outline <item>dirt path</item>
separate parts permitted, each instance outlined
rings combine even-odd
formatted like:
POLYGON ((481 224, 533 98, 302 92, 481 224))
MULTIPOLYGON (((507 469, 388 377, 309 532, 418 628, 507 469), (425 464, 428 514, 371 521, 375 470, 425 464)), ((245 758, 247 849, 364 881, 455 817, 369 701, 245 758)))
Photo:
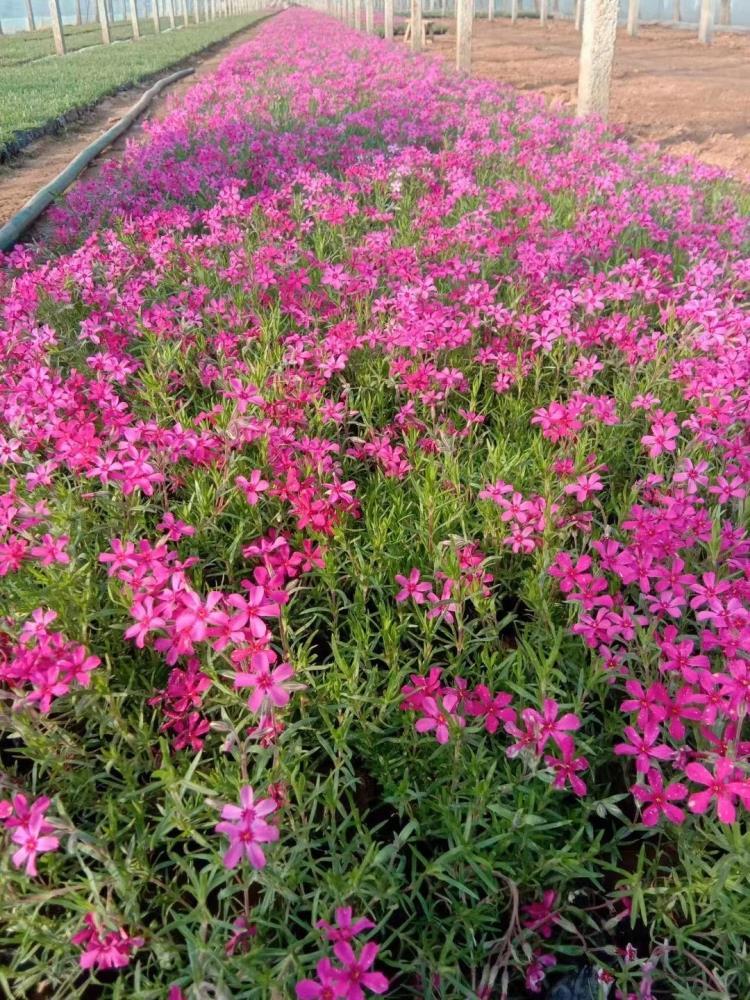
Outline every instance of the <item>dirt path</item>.
MULTIPOLYGON (((9 163, 0 167, 0 227, 42 187, 51 180, 81 151, 120 119, 152 84, 144 83, 104 100, 77 122, 69 126, 63 134, 43 137, 28 146, 9 163)), ((152 103, 146 113, 139 118, 136 124, 94 160, 81 176, 85 179, 90 171, 95 171, 104 159, 121 156, 127 140, 141 134, 144 121, 163 116, 171 98, 184 93, 205 75, 212 73, 231 50, 247 42, 262 25, 258 23, 243 30, 224 42, 219 42, 212 46, 206 55, 195 54, 180 65, 195 66, 195 73, 178 81, 160 94, 152 103)), ((174 67, 161 74, 165 76, 179 67, 174 67)))
MULTIPOLYGON (((750 34, 717 34, 711 47, 700 45, 692 32, 647 25, 634 40, 623 31, 618 33, 610 120, 623 125, 631 137, 660 143, 668 152, 694 155, 711 164, 722 167, 745 180, 750 180, 750 34)), ((473 74, 544 93, 550 101, 573 109, 576 93, 580 37, 570 22, 551 23, 545 30, 534 20, 523 20, 514 25, 502 18, 490 23, 484 20, 474 21, 473 74)), ((438 36, 428 50, 438 57, 453 60, 455 49, 455 25, 450 21, 448 36, 438 36)))

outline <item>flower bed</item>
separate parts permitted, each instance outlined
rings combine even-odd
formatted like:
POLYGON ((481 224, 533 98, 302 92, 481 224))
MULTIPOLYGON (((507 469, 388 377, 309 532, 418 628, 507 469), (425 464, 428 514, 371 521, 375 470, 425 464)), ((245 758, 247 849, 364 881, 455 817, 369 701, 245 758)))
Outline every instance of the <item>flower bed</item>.
POLYGON ((150 129, 148 141, 76 188, 56 211, 58 244, 46 256, 21 248, 5 259, 0 409, 0 688, 2 719, 2 975, 18 996, 205 997, 525 997, 564 979, 575 997, 744 997, 750 989, 747 690, 750 683, 750 541, 746 534, 750 464, 747 197, 709 169, 640 152, 595 124, 578 125, 509 90, 465 78, 305 10, 283 12, 150 129))

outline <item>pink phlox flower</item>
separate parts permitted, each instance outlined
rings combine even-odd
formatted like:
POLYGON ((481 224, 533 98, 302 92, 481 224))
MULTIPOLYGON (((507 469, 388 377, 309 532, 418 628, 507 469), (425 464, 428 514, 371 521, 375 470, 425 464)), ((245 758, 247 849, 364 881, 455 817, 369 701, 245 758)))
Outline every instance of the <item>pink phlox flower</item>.
POLYGON ((384 994, 388 988, 388 979, 381 972, 371 971, 380 947, 372 941, 363 945, 359 955, 356 955, 348 941, 337 941, 334 946, 334 954, 343 967, 337 974, 339 982, 345 986, 345 992, 341 995, 347 1000, 363 1000, 365 988, 376 994, 384 994))
POLYGON ((328 941, 332 943, 339 941, 350 941, 356 936, 366 930, 373 929, 376 925, 370 920, 364 917, 353 920, 353 911, 351 907, 340 907, 335 910, 335 926, 324 920, 318 920, 316 927, 324 931, 328 941))
POLYGON ((542 706, 542 713, 530 707, 521 711, 521 717, 528 728, 534 732, 536 740, 536 754, 541 754, 550 738, 561 748, 565 743, 569 732, 579 730, 581 723, 579 716, 569 712, 558 719, 559 705, 552 699, 544 699, 542 706))

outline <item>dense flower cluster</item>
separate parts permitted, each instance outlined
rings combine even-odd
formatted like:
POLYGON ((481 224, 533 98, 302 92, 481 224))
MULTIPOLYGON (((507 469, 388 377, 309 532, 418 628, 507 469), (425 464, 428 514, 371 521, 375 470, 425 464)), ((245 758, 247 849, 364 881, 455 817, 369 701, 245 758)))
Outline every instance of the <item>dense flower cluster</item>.
POLYGON ((92 179, 76 186, 52 214, 56 233, 45 248, 17 247, 0 270, 0 677, 2 870, 12 916, 0 919, 0 945, 25 992, 81 998, 90 988, 136 996, 247 995, 359 1000, 368 993, 441 997, 539 994, 553 977, 591 977, 626 1000, 681 993, 748 996, 750 968, 740 957, 750 926, 745 895, 747 810, 750 806, 750 535, 750 344, 748 223, 719 172, 632 147, 595 122, 580 124, 495 84, 457 77, 438 64, 298 8, 277 15, 92 179))

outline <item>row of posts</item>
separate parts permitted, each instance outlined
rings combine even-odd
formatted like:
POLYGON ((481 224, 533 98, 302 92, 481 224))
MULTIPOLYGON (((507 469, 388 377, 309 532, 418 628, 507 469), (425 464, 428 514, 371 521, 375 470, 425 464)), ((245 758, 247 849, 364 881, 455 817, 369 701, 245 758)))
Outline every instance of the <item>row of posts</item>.
MULTIPOLYGON (((170 30, 176 28, 180 21, 184 27, 190 23, 191 17, 195 24, 215 20, 221 17, 239 15, 259 8, 255 0, 192 0, 192 11, 189 7, 189 0, 161 0, 162 8, 160 12, 159 0, 152 0, 152 16, 155 34, 161 33, 161 16, 168 18, 170 30)), ((56 54, 60 56, 67 54, 59 0, 49 0, 49 5, 53 37, 56 54)), ((111 21, 107 7, 107 0, 97 0, 97 20, 100 24, 102 45, 111 45, 111 21)), ((138 40, 141 36, 137 7, 137 0, 129 0, 129 18, 132 30, 132 40, 138 40)), ((34 24, 32 11, 29 18, 32 31, 34 24)), ((27 0, 27 9, 31 11, 31 0, 27 0)))
MULTIPOLYGON (((705 44, 710 44, 713 38, 714 22, 714 0, 701 0, 699 15, 699 29, 698 33, 699 41, 705 44)), ((634 37, 638 34, 640 18, 640 0, 628 0, 628 9, 627 28, 628 34, 634 37)), ((731 0, 722 0, 720 22, 727 25, 731 23, 731 0)), ((675 23, 679 23, 682 18, 682 7, 681 0, 673 0, 672 18, 675 23)))
MULTIPOLYGON (((619 13, 619 0, 576 0, 575 25, 582 33, 579 71, 577 113, 580 118, 592 115, 607 116, 619 13)), ((474 0, 455 0, 456 32, 456 65, 459 71, 469 72, 471 67, 471 46, 474 11, 474 0)), ((374 0, 325 0, 327 12, 355 29, 362 29, 362 6, 364 2, 364 29, 369 34, 374 33, 374 0)), ((411 0, 409 32, 411 51, 421 52, 425 39, 423 27, 422 0, 411 0)), ((699 41, 709 44, 713 36, 714 0, 701 0, 699 30, 699 41)), ((394 38, 394 0, 383 0, 384 36, 388 41, 394 38)), ((628 15, 628 33, 637 34, 641 0, 629 0, 628 15)), ((539 23, 547 24, 549 0, 539 0, 539 23)), ((518 19, 518 0, 511 0, 510 13, 512 22, 518 19)), ((674 0, 674 14, 680 15, 680 0, 674 0)), ((489 0, 488 15, 492 19, 494 0, 489 0)))

